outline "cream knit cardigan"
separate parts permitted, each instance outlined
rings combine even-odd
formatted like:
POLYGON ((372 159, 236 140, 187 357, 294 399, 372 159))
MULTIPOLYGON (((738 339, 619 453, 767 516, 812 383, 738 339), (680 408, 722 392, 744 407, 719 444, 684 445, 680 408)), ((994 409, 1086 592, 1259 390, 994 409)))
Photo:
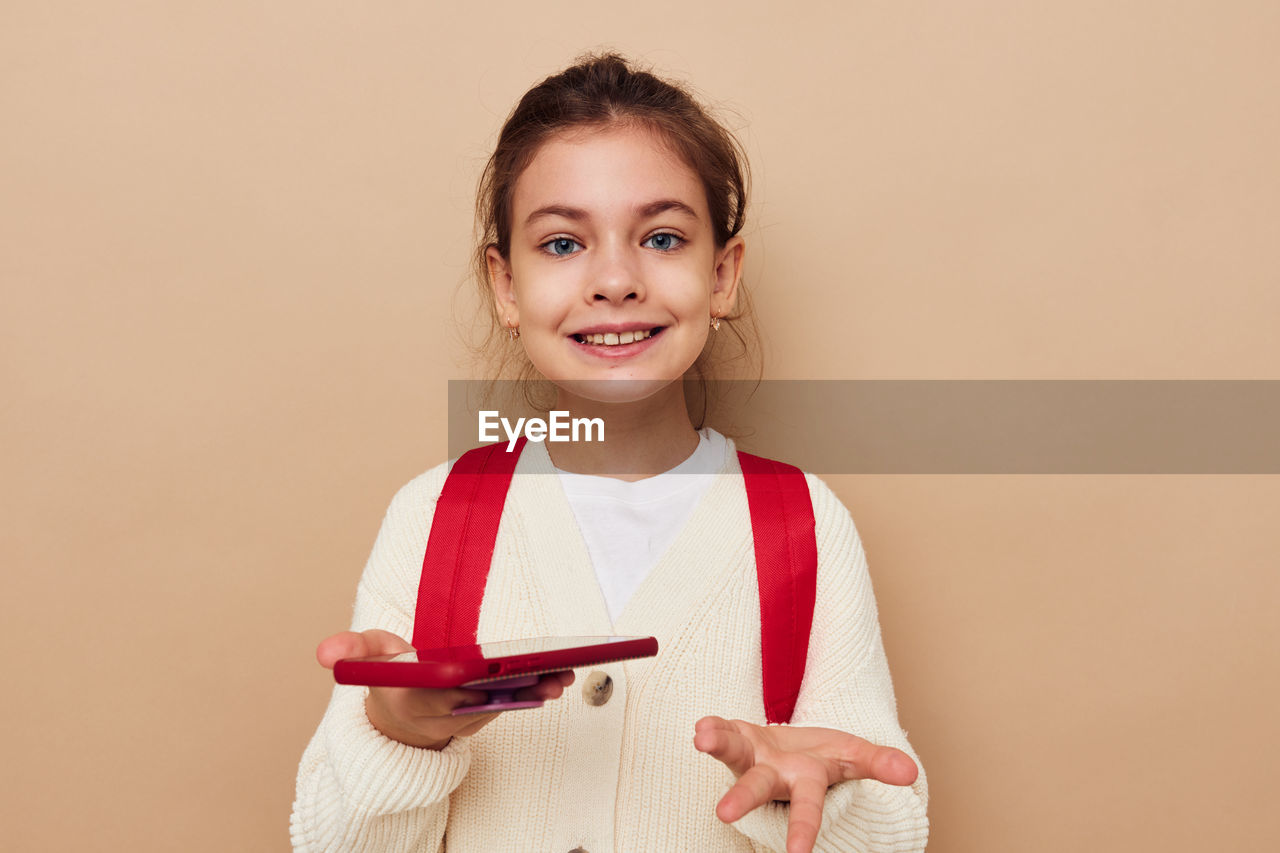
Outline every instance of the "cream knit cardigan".
MULTIPOLYGON (((299 851, 380 851, 654 853, 661 851, 785 851, 787 804, 770 803, 728 826, 715 818, 715 805, 734 780, 727 767, 693 748, 694 722, 707 714, 764 724, 757 582, 747 497, 732 442, 724 466, 676 540, 635 593, 616 625, 612 625, 585 546, 544 445, 530 442, 523 451, 505 505, 478 625, 479 642, 548 635, 653 635, 660 641, 658 657, 596 667, 613 678, 612 696, 602 706, 589 705, 580 691, 589 669, 560 698, 539 709, 507 712, 471 737, 457 737, 440 752, 405 746, 380 735, 366 719, 363 687, 338 686, 300 764, 291 828, 293 845, 299 851)), ((808 663, 791 724, 838 728, 915 755, 900 727, 863 549, 848 511, 819 479, 806 475, 816 518, 819 567, 808 663)), ((435 503, 448 470, 442 464, 404 486, 390 506, 357 591, 352 630, 380 628, 411 638, 421 564, 435 503)), ((900 788, 873 781, 847 781, 828 789, 816 851, 920 851, 927 841, 927 787, 923 768, 915 785, 900 788)))

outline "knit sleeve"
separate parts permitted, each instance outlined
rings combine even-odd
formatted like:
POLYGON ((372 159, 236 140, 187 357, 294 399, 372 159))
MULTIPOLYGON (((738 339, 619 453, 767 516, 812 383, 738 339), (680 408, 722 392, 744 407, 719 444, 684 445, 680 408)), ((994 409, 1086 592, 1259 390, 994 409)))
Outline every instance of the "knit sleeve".
MULTIPOLYGON (((892 786, 873 780, 848 781, 829 787, 814 853, 905 853, 925 850, 928 834, 928 792, 925 771, 897 720, 896 700, 881 637, 876 606, 864 552, 849 512, 823 482, 806 474, 815 513, 819 566, 816 601, 806 671, 790 725, 827 727, 849 732, 879 745, 893 746, 909 754, 920 769, 917 781, 908 787, 892 786)), ((752 811, 734 824, 757 851, 785 851, 789 811, 786 803, 771 803, 752 811)))
MULTIPOLYGON (((291 822, 292 844, 297 851, 438 851, 441 847, 448 817, 449 795, 463 781, 470 763, 469 739, 457 736, 441 751, 416 748, 388 739, 374 728, 365 714, 366 687, 337 685, 326 712, 301 761, 291 822)), ((418 580, 433 510, 445 476, 444 465, 415 479, 398 493, 391 503, 358 587, 352 629, 356 632, 378 627, 411 639, 418 580)))

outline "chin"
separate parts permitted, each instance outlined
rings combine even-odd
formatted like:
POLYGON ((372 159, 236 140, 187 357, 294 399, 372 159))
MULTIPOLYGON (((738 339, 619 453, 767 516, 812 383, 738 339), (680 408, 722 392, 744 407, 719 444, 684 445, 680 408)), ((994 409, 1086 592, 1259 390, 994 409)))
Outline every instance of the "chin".
POLYGON ((582 399, 605 404, 624 404, 645 400, 657 394, 678 380, 679 379, 659 378, 612 378, 553 380, 555 385, 568 395, 582 399))

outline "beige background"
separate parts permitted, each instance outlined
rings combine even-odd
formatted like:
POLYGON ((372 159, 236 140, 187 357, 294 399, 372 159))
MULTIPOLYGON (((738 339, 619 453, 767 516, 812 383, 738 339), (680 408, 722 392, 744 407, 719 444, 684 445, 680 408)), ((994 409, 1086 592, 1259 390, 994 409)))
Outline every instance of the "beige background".
MULTIPOLYGON (((750 151, 757 178, 747 255, 774 378, 1280 378, 1280 51, 1280 8, 1273 2, 524 3, 342 2, 4 2, 0 11, 0 325, 4 694, 0 816, 6 850, 283 851, 296 763, 327 699, 328 679, 311 658, 316 641, 346 624, 357 576, 394 489, 444 456, 444 380, 467 375, 454 316, 465 317, 472 186, 502 119, 524 89, 590 46, 615 46, 690 80, 728 110, 750 151)), ((851 476, 832 478, 867 542, 903 719, 930 772, 934 852, 1272 850, 1280 833, 1277 737, 1279 479, 1274 476, 851 476)))

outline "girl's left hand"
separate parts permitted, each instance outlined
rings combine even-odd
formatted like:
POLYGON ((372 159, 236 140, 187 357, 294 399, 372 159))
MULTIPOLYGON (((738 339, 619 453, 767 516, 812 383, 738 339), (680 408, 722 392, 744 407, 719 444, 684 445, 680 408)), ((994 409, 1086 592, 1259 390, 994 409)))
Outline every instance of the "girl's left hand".
POLYGON ((696 722, 694 746, 724 763, 739 778, 716 806, 717 817, 727 823, 734 822, 755 808, 774 800, 791 801, 786 853, 810 853, 821 825, 823 804, 827 788, 837 782, 855 779, 875 779, 891 785, 909 785, 917 778, 918 770, 913 760, 902 750, 873 744, 846 732, 826 728, 779 726, 764 727, 741 721, 709 716, 696 722))

